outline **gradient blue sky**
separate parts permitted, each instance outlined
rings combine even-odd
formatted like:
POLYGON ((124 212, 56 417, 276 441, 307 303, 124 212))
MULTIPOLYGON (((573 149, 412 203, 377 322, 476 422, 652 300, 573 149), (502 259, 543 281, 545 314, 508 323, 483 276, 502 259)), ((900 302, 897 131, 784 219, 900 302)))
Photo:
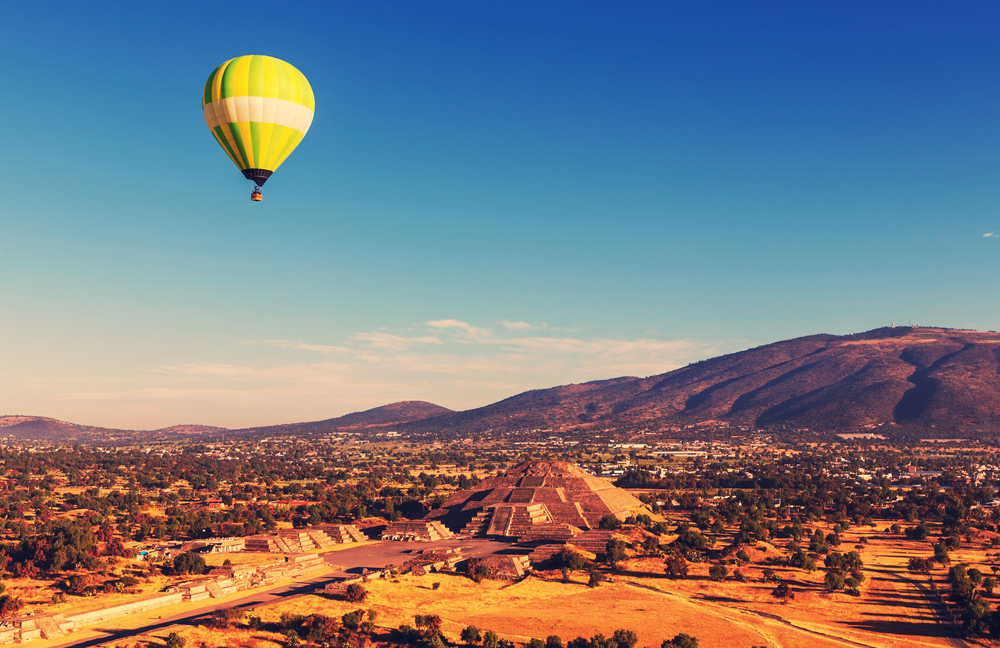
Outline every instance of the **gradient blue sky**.
POLYGON ((652 375, 712 355, 815 332, 850 333, 895 323, 1000 329, 997 277, 1000 234, 1000 4, 984 2, 591 3, 575 2, 397 2, 341 4, 209 3, 7 3, 0 25, 4 77, 0 105, 0 414, 44 415, 86 424, 150 428, 191 421, 233 427, 326 418, 402 399, 429 400, 457 410, 482 405, 527 389, 624 375, 652 375), (265 187, 265 203, 250 204, 247 183, 208 133, 200 109, 200 92, 209 73, 222 61, 245 53, 287 59, 311 80, 317 113, 306 139, 265 187))

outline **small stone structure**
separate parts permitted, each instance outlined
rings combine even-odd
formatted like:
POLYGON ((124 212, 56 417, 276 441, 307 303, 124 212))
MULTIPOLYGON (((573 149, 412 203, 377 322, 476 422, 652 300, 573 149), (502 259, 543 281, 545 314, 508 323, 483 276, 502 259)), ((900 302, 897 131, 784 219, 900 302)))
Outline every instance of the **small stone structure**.
POLYGON ((231 553, 240 552, 245 549, 245 538, 215 538, 204 540, 197 540, 183 544, 178 551, 178 553, 193 551, 200 553, 231 553))
POLYGON ((264 534, 245 538, 245 551, 252 552, 291 553, 300 553, 319 548, 323 549, 339 544, 368 540, 354 525, 325 525, 306 529, 299 529, 283 530, 273 534, 264 534))
POLYGON ((434 541, 453 537, 454 535, 450 530, 438 521, 418 520, 420 521, 399 521, 388 526, 381 534, 381 539, 386 540, 419 541, 434 541))
POLYGON ((363 542, 368 540, 368 537, 354 525, 341 524, 321 525, 315 528, 323 531, 337 544, 343 544, 355 542, 363 542))
POLYGON ((517 580, 524 577, 525 573, 531 569, 530 564, 530 560, 528 555, 506 554, 494 554, 482 558, 479 563, 486 566, 489 569, 490 577, 495 579, 506 580, 517 580))

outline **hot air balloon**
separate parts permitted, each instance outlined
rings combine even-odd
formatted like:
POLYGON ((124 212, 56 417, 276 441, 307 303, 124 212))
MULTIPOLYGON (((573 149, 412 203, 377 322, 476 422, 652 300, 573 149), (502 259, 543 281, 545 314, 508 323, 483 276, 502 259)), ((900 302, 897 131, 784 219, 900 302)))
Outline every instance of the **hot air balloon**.
POLYGON ((250 55, 234 58, 217 67, 208 78, 203 93, 203 111, 206 122, 214 137, 253 186, 251 196, 252 201, 263 200, 260 188, 296 147, 310 127, 314 113, 314 97, 310 84, 302 73, 290 64, 269 56, 250 55))

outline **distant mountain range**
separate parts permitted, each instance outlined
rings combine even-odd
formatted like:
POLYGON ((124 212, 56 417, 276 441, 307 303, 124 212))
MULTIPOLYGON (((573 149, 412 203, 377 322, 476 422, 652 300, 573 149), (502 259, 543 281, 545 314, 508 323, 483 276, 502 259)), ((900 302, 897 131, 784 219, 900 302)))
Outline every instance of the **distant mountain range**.
MULTIPOLYGON (((596 429, 631 427, 674 427, 715 421, 758 427, 807 428, 824 431, 858 431, 886 424, 903 428, 970 433, 1000 430, 1000 333, 937 328, 891 327, 846 336, 815 335, 775 343, 695 363, 680 369, 648 378, 625 377, 525 392, 485 407, 457 412, 426 402, 406 401, 323 421, 262 427, 230 432, 265 435, 299 434, 343 430, 383 430, 468 435, 486 431, 596 429)), ((224 432, 218 428, 182 426, 144 433, 81 426, 39 417, 0 417, 0 433, 25 438, 70 438, 147 436, 162 438, 224 432)))
POLYGON ((407 430, 422 429, 469 433, 484 429, 557 429, 572 426, 601 429, 625 426, 679 426, 718 421, 763 428, 779 426, 827 431, 857 431, 888 424, 909 428, 989 431, 1000 427, 1000 333, 936 328, 889 327, 852 335, 817 335, 789 340, 699 362, 680 369, 648 378, 623 378, 530 391, 482 408, 434 417, 405 426, 407 430))

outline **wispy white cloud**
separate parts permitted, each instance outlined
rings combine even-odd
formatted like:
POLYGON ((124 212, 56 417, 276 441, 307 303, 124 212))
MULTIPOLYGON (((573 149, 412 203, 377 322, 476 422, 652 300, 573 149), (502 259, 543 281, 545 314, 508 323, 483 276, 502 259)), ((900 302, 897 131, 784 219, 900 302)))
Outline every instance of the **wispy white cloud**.
POLYGON ((101 412, 113 407, 119 417, 152 422, 147 427, 161 427, 182 421, 240 427, 328 418, 400 400, 428 400, 457 410, 481 406, 527 390, 628 375, 649 376, 675 369, 692 361, 733 349, 716 349, 701 341, 659 339, 648 332, 637 338, 585 337, 566 328, 500 320, 492 326, 480 326, 454 319, 440 319, 409 326, 361 332, 325 343, 296 340, 242 340, 243 349, 230 358, 152 367, 127 384, 98 380, 71 384, 56 400, 81 411, 101 412), (278 353, 252 350, 254 346, 282 350, 278 353))
POLYGON ((239 340, 238 344, 255 344, 288 349, 311 351, 315 351, 323 353, 341 353, 348 352, 352 349, 346 346, 330 345, 308 344, 301 341, 289 340, 239 340))
POLYGON ((442 320, 430 321, 426 323, 427 326, 438 330, 446 330, 448 329, 461 331, 470 338, 478 339, 492 336, 492 331, 487 328, 476 327, 468 323, 452 319, 442 320))
POLYGON ((994 232, 988 232, 981 235, 985 238, 1000 238, 1000 235, 994 232))
POLYGON ((371 347, 398 350, 405 350, 415 345, 424 344, 442 344, 441 340, 433 336, 408 337, 380 332, 371 332, 369 333, 359 333, 354 336, 354 339, 368 343, 371 347))
POLYGON ((508 330, 523 330, 544 329, 546 328, 545 324, 536 326, 526 322, 516 321, 500 321, 501 325, 508 330))

